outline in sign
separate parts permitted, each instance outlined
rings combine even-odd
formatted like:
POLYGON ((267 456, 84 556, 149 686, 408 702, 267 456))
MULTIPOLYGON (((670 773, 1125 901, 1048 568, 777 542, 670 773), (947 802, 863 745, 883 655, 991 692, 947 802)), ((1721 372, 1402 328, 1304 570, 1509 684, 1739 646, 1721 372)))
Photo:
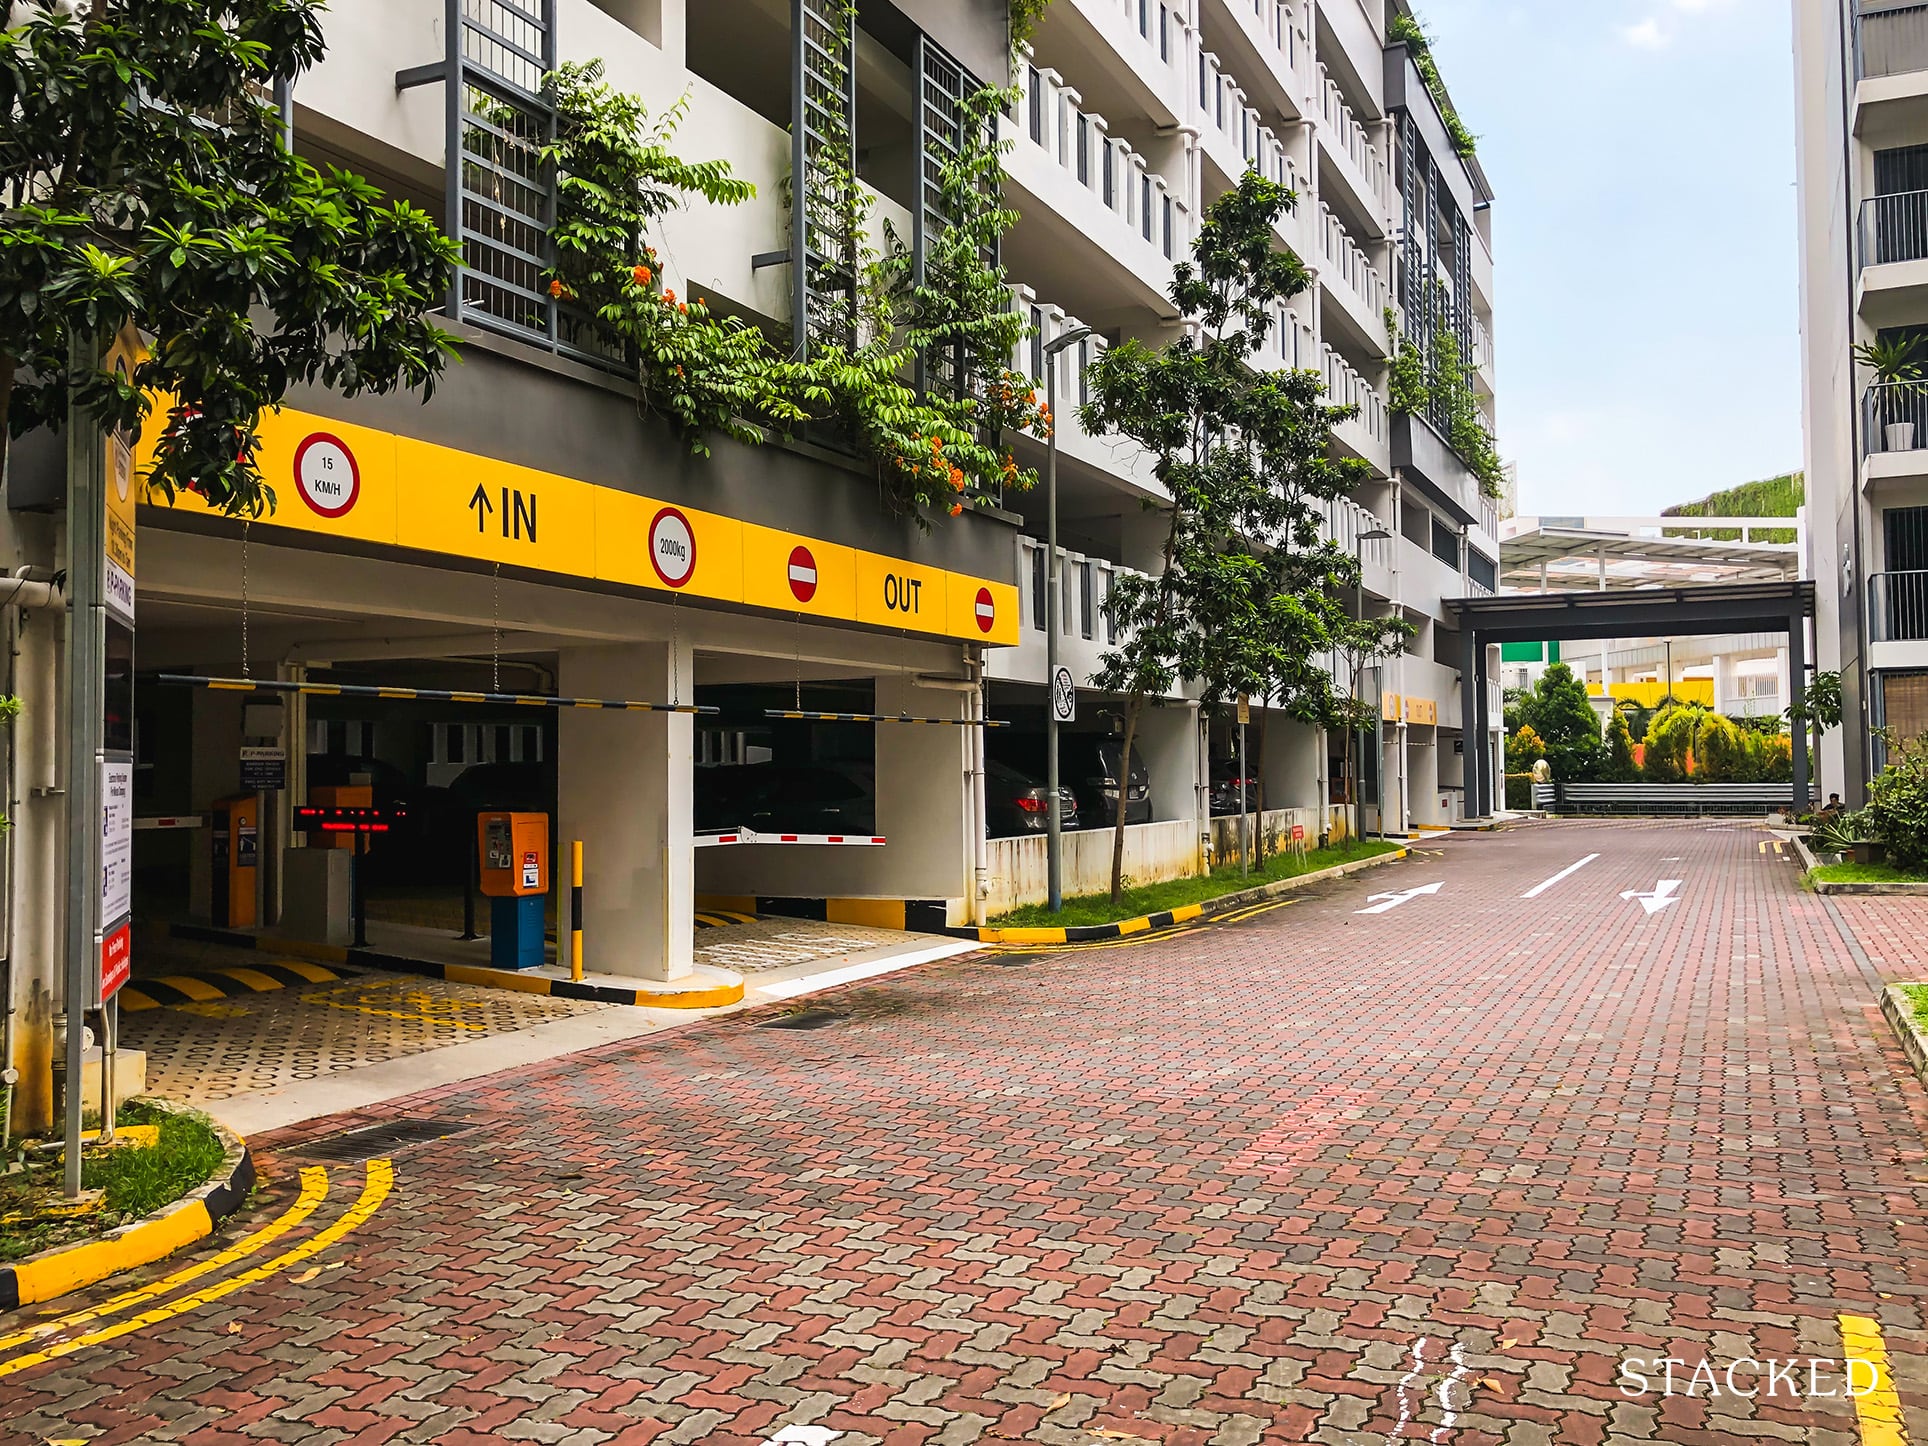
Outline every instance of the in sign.
POLYGON ((793 549, 789 555, 787 566, 788 585, 794 597, 800 602, 809 602, 814 597, 818 583, 817 565, 813 555, 806 546, 799 545, 793 549))
POLYGON ((652 520, 649 539, 649 559, 656 573, 665 586, 679 589, 688 583, 694 572, 696 557, 694 533, 687 517, 675 508, 662 508, 652 520))
POLYGON ((977 591, 974 604, 976 621, 980 631, 987 634, 991 632, 995 623, 996 612, 994 599, 988 588, 980 587, 977 591))
POLYGON ((297 489, 307 506, 321 517, 340 518, 352 510, 358 498, 360 485, 359 470, 352 452, 339 438, 327 433, 314 433, 305 438, 296 450, 293 468, 297 489))

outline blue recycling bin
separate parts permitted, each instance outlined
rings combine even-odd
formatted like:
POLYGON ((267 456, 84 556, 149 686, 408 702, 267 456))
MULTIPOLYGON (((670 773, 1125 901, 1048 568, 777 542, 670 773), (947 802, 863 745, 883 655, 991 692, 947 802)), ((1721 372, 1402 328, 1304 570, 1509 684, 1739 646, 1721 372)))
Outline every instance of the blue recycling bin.
POLYGON ((538 894, 513 897, 496 897, 491 900, 491 963, 495 968, 515 970, 539 967, 545 960, 545 897, 538 894))

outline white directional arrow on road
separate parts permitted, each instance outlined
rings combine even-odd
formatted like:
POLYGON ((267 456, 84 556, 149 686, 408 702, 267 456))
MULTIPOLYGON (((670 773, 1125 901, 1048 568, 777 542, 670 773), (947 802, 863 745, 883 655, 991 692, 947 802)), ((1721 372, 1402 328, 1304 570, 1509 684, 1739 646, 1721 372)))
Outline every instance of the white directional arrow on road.
POLYGON ((1438 893, 1443 887, 1443 882, 1436 882, 1399 892, 1370 894, 1369 900, 1378 901, 1370 907, 1355 911, 1356 914, 1383 914, 1416 897, 1438 893))
POLYGON ((1673 891, 1678 889, 1682 881, 1662 879, 1651 892, 1623 891, 1619 896, 1624 900, 1639 900, 1645 913, 1649 916, 1677 901, 1673 891))

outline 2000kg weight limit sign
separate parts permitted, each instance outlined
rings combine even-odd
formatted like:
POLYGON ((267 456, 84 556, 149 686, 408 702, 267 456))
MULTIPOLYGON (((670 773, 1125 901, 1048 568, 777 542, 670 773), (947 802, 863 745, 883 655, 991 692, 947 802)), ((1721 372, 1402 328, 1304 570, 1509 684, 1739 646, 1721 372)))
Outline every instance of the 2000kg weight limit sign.
POLYGON ((687 517, 676 509, 667 507, 660 510, 652 520, 649 538, 649 559, 656 574, 665 586, 676 589, 684 587, 694 575, 697 555, 694 531, 687 517))

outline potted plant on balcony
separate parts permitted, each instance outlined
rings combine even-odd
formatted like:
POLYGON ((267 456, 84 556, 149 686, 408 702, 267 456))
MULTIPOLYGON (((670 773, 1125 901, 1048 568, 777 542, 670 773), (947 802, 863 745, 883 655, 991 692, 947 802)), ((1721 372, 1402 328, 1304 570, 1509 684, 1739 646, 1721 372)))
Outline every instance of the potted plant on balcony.
POLYGON ((1886 388, 1881 394, 1876 423, 1882 426, 1884 446, 1887 451, 1910 451, 1916 447, 1916 426, 1913 403, 1924 393, 1922 365, 1916 360, 1918 338, 1908 337, 1857 344, 1853 348, 1854 359, 1874 373, 1874 384, 1886 388))

